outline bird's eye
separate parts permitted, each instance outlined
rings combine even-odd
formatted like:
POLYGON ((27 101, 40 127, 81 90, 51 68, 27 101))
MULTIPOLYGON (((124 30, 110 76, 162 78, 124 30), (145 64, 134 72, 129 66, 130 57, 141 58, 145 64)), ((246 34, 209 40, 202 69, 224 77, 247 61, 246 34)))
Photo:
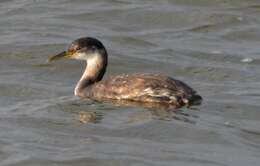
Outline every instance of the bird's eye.
POLYGON ((93 52, 94 51, 97 49, 95 46, 91 46, 90 48, 93 52))
POLYGON ((78 47, 74 50, 77 51, 81 50, 81 47, 78 47))
POLYGON ((82 48, 77 45, 73 44, 68 48, 68 51, 73 51, 71 52, 77 51, 81 49, 82 48))

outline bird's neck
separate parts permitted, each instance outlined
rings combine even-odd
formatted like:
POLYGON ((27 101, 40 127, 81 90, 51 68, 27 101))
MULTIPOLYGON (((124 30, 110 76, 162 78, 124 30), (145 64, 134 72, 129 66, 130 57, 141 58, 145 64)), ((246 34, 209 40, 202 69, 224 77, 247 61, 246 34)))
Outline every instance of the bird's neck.
POLYGON ((102 80, 103 77, 106 70, 107 63, 107 59, 99 55, 97 55, 90 59, 87 59, 87 63, 86 68, 83 74, 77 84, 75 88, 74 93, 75 95, 80 97, 84 97, 82 93, 84 89, 101 80, 102 80))

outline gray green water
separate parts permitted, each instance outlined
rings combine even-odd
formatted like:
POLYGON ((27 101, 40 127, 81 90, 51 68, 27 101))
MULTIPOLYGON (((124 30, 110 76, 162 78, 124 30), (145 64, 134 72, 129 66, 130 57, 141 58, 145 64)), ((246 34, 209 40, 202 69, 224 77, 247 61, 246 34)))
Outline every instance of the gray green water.
POLYGON ((0 0, 0 7, 0 166, 35 166, 39 165, 58 166, 96 166, 100 165, 163 166, 169 165, 188 166, 258 166, 260 162, 260 18, 260 2, 256 0, 147 0, 140 1, 120 0, 101 0, 95 1, 73 0, 0 0), (179 114, 135 107, 122 107, 111 104, 82 101, 73 96, 73 89, 83 70, 83 63, 75 61, 60 61, 55 64, 46 64, 47 57, 65 49, 72 40, 83 36, 93 36, 99 38, 107 48, 110 55, 107 75, 130 72, 150 72, 163 73, 185 81, 204 97, 203 105, 194 110, 183 108, 179 114), (100 119, 95 123, 82 124, 78 120, 78 113, 96 111, 100 119))

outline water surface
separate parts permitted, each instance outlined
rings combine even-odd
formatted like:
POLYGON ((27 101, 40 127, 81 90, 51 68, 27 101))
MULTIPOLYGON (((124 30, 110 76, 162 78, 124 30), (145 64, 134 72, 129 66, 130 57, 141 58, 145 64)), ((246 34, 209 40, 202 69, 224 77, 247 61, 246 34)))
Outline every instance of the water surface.
POLYGON ((258 0, 196 0, 164 0, 160 1, 148 0, 141 1, 119 0, 99 1, 67 0, 54 1, 44 0, 1 0, 0 5, 0 116, 0 165, 7 166, 64 165, 99 165, 164 166, 168 165, 217 166, 257 166, 260 162, 260 102, 260 62, 259 58, 260 50, 260 4, 258 0), (101 40, 109 51, 109 66, 106 76, 121 73, 144 72, 163 73, 184 81, 198 91, 204 98, 203 104, 195 109, 182 109, 177 113, 158 110, 148 110, 144 108, 120 106, 108 103, 96 103, 89 101, 83 101, 73 96, 73 89, 82 72, 84 63, 75 61, 60 61, 54 64, 46 64, 46 58, 65 49, 72 40, 84 36, 93 36, 101 40), (81 123, 78 116, 83 112, 97 112, 98 120, 94 123, 81 123))

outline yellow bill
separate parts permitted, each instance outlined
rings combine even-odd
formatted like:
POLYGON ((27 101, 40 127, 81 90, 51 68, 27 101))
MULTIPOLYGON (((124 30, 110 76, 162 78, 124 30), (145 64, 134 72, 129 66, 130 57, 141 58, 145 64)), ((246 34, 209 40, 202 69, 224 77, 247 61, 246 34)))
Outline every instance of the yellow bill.
POLYGON ((48 62, 50 62, 58 60, 62 58, 70 58, 73 54, 73 53, 68 51, 64 51, 56 55, 52 56, 48 58, 48 62))

